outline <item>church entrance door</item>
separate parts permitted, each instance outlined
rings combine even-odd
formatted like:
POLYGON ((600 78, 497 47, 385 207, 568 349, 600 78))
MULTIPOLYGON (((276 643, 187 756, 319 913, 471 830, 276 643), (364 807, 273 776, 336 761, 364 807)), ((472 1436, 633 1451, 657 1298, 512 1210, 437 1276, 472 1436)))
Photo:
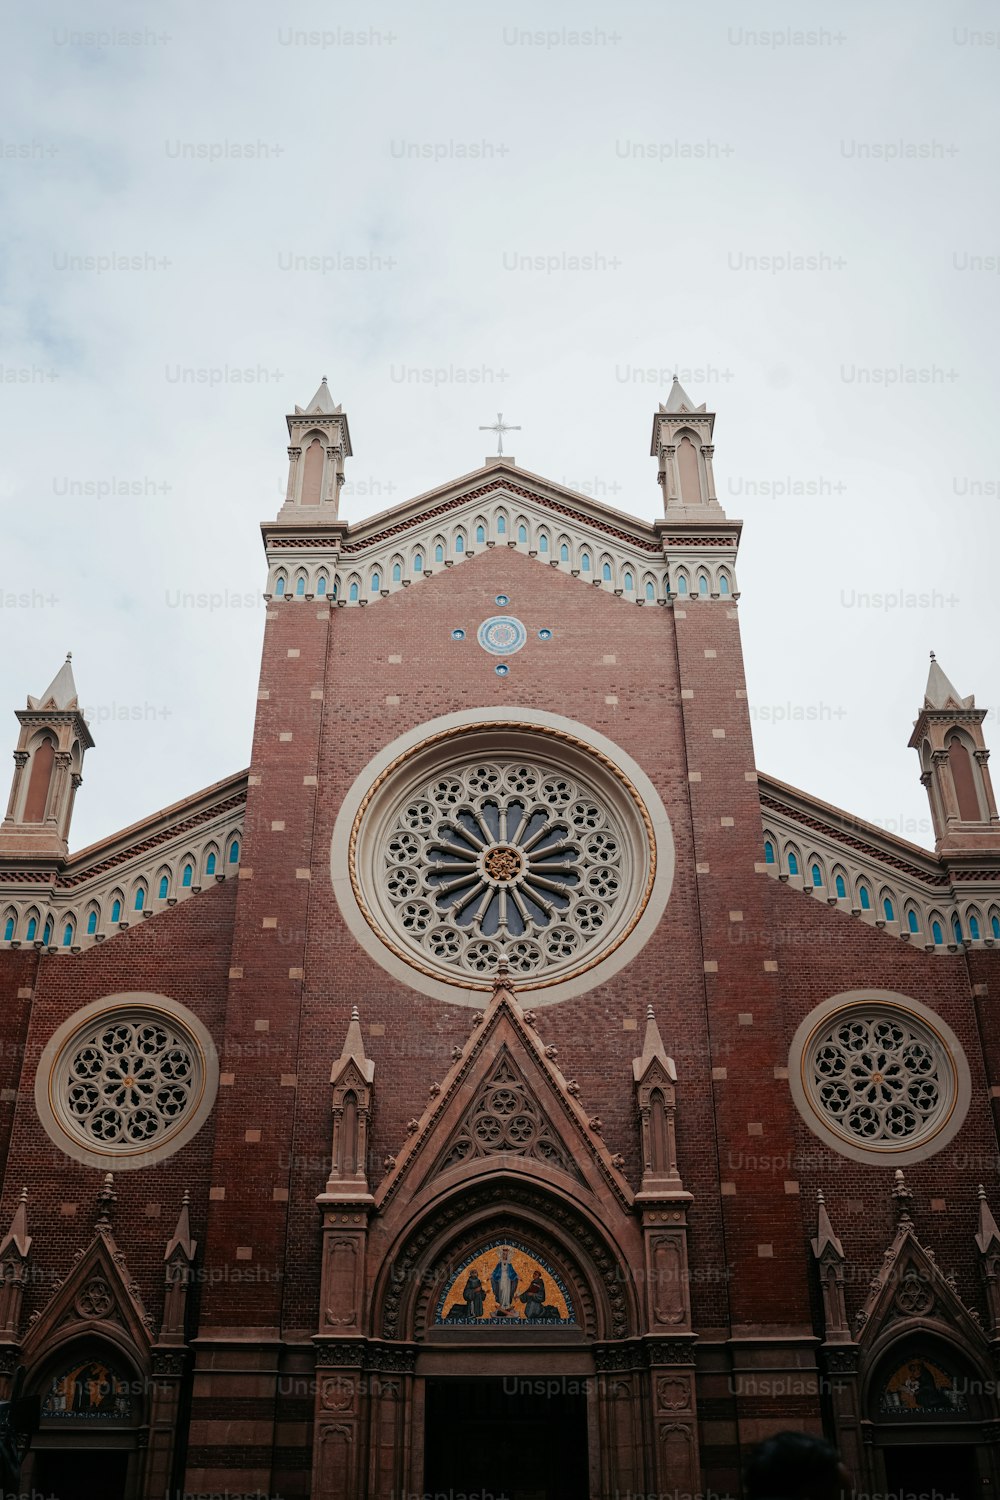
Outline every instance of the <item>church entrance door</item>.
POLYGON ((974 1447, 967 1444, 908 1444, 901 1446, 886 1446, 883 1450, 886 1473, 886 1488, 890 1495, 925 1495, 931 1500, 981 1500, 983 1483, 980 1477, 974 1447))
POLYGON ((532 1375, 528 1377, 433 1378, 426 1381, 425 1474, 424 1489, 430 1494, 477 1493, 507 1500, 576 1500, 589 1493, 585 1380, 532 1375))
POLYGON ((129 1456, 127 1452, 91 1447, 85 1450, 57 1449, 43 1449, 36 1452, 31 1483, 32 1491, 45 1496, 56 1496, 60 1500, 124 1500, 127 1490, 129 1456))

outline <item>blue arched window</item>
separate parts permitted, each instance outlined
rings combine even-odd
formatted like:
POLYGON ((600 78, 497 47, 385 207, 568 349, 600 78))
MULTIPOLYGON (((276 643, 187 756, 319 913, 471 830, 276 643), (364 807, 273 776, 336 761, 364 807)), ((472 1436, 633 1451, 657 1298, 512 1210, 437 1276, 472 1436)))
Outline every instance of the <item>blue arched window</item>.
POLYGON ((159 884, 158 893, 159 899, 166 899, 169 893, 169 877, 165 874, 161 876, 159 884))
POLYGON ((380 591, 381 587, 381 577, 380 573, 376 571, 372 576, 370 588, 372 593, 376 593, 380 591))
POLYGON ((919 932, 919 924, 916 912, 912 907, 907 914, 907 923, 909 932, 915 934, 919 932))
POLYGON ((980 926, 979 922, 976 916, 970 914, 968 921, 971 940, 979 940, 981 935, 980 926))
POLYGON ((215 851, 210 851, 207 857, 206 864, 206 874, 211 875, 215 875, 217 861, 215 851))
POLYGON ((526 543, 528 539, 527 530, 525 526, 522 523, 518 528, 517 539, 519 543, 526 543))
POLYGON ((867 887, 863 885, 860 888, 860 910, 871 910, 871 903, 870 894, 867 887))
POLYGON ((434 558, 435 562, 444 562, 444 549, 442 544, 438 543, 435 547, 434 554, 434 558))
POLYGON ((12 941, 15 929, 15 918, 11 916, 7 918, 4 930, 4 941, 12 941))
POLYGON ((655 589, 652 581, 647 581, 645 587, 645 596, 646 600, 651 602, 655 600, 655 589))
POLYGON ((63 946, 68 947, 72 945, 73 939, 73 927, 71 923, 67 923, 64 928, 63 937, 63 946))
POLYGON ((821 887, 823 883, 820 868, 815 862, 811 868, 811 879, 814 887, 821 887))
POLYGON ((677 586, 677 591, 679 595, 686 595, 688 591, 688 586, 686 577, 683 574, 679 576, 677 586))
POLYGON ((354 581, 350 583, 349 592, 349 602, 358 602, 359 596, 358 582, 354 581))
POLYGON ((502 514, 497 515, 496 527, 498 534, 506 534, 506 517, 502 514))
POLYGON ((602 581, 612 581, 612 571, 610 563, 604 562, 602 566, 602 581))
POLYGON ((413 566, 415 572, 423 572, 423 555, 419 551, 415 556, 413 566))
POLYGON ((961 944, 963 941, 963 937, 960 923, 958 918, 956 915, 953 919, 952 929, 956 943, 961 944))
POLYGON ((943 941, 943 935, 941 925, 936 919, 932 924, 932 939, 934 943, 940 945, 943 941))
POLYGON ((305 578, 301 576, 296 580, 295 592, 296 596, 301 597, 305 595, 305 578))
POLYGON ((96 932, 98 912, 93 910, 88 914, 86 931, 88 935, 92 935, 96 932))
POLYGON ((895 916, 893 902, 888 896, 883 899, 883 911, 885 920, 891 922, 895 920, 895 916))
POLYGON ((33 917, 29 920, 28 924, 26 936, 27 941, 34 941, 37 930, 37 919, 33 917))
POLYGON ((730 593, 730 589, 728 579, 724 573, 720 577, 719 584, 720 594, 727 595, 730 593))
POLYGON ((481 524, 476 526, 476 543, 483 543, 486 539, 484 526, 481 524))
POLYGON ((591 560, 589 552, 584 551, 581 557, 581 571, 588 572, 591 570, 591 560))
POLYGON ((456 554, 463 554, 465 549, 464 537, 462 533, 458 533, 455 538, 455 550, 456 554))
POLYGON ((625 592, 632 592, 634 589, 634 579, 632 574, 630 571, 626 571, 624 577, 624 588, 625 592))
POLYGON ((835 879, 835 889, 837 898, 846 898, 846 887, 843 875, 838 874, 835 879))
POLYGON ((51 943, 53 932, 52 921, 50 917, 46 922, 43 933, 43 943, 47 945, 51 943))
POLYGON ((542 553, 547 553, 549 549, 549 543, 547 534, 543 531, 539 537, 538 551, 542 553))
POLYGON ((113 903, 111 917, 112 922, 119 922, 121 918, 122 908, 122 904, 120 899, 116 898, 113 903))
POLYGON ((316 588, 317 596, 325 596, 327 591, 327 580, 325 576, 321 575, 318 579, 316 588))
POLYGON ((285 577, 279 576, 276 581, 275 590, 275 594, 279 597, 284 595, 285 591, 285 577))
POLYGON ((995 939, 1000 939, 1000 917, 994 915, 991 919, 991 928, 992 934, 995 939))
POLYGON ((567 543, 562 543, 560 547, 560 561, 565 562, 569 562, 569 549, 567 543))
POLYGON ((189 863, 184 866, 182 874, 182 886, 186 888, 191 886, 193 881, 193 866, 189 863))
POLYGON ((235 863, 239 861, 240 850, 238 840, 234 839, 231 843, 229 850, 229 863, 235 863))
POLYGON ((700 575, 698 581, 698 593, 704 595, 708 593, 708 583, 707 579, 704 575, 700 575))
POLYGON ((401 582, 401 565, 397 562, 393 564, 392 573, 392 582, 401 582))
POLYGON ((799 869, 797 857, 793 851, 789 851, 787 857, 788 870, 791 875, 799 875, 799 869))
POLYGON ((773 844, 769 841, 766 841, 764 847, 765 863, 771 865, 775 863, 775 853, 773 844))
POLYGON ((139 887, 136 891, 134 904, 135 910, 140 911, 144 910, 145 896, 145 888, 139 887))

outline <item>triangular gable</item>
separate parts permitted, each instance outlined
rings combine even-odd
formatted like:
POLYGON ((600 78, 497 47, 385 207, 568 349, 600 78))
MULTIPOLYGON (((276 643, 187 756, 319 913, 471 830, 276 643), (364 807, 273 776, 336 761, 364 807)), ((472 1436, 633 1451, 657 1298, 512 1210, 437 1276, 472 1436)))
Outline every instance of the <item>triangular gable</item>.
POLYGON ((138 1353, 148 1350, 155 1332, 153 1321, 144 1308, 138 1287, 129 1275, 124 1257, 108 1230, 101 1228, 88 1247, 78 1253, 73 1268, 56 1287, 47 1305, 32 1316, 24 1343, 25 1360, 30 1363, 48 1344, 91 1334, 110 1336, 132 1344, 138 1353))
POLYGON ((622 1157, 613 1157, 600 1137, 601 1121, 589 1118, 577 1099, 578 1088, 555 1066, 556 1048, 546 1047, 533 1028, 534 1014, 522 1010, 501 969, 491 998, 469 1039, 419 1121, 414 1122, 409 1142, 376 1192, 376 1207, 383 1212, 404 1185, 411 1199, 427 1181, 479 1157, 495 1161, 498 1166, 513 1158, 528 1166, 532 1160, 561 1172, 596 1195, 609 1188, 623 1208, 630 1209, 635 1197, 621 1173, 622 1157), (491 1118, 497 1136, 491 1146, 488 1130, 476 1130, 476 1124, 491 1118))
POLYGON ((934 1252, 917 1241, 912 1220, 904 1216, 861 1310, 856 1315, 857 1339, 861 1347, 872 1346, 894 1323, 946 1324, 960 1332, 964 1339, 980 1344, 985 1342, 978 1315, 968 1309, 959 1297, 953 1278, 946 1276, 937 1264, 934 1252))

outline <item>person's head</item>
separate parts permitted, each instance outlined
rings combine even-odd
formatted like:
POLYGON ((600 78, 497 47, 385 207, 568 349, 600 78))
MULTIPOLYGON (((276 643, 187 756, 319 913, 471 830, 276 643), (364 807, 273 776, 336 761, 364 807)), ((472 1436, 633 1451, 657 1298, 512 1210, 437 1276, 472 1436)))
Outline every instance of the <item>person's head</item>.
POLYGON ((835 1448, 823 1439, 811 1434, 787 1431, 776 1434, 758 1444, 749 1458, 744 1475, 746 1500, 849 1500, 853 1493, 852 1479, 835 1448))

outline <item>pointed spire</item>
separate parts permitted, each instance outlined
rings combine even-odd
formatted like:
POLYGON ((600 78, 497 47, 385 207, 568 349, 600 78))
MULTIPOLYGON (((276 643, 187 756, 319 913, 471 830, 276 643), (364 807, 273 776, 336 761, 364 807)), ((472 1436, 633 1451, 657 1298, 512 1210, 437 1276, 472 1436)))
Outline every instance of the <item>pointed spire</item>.
POLYGON ((67 653, 66 659, 59 669, 49 686, 38 699, 28 695, 27 704, 29 709, 36 710, 52 707, 61 711, 79 708, 79 700, 72 669, 72 653, 67 653))
POLYGON ((367 1060, 360 1024, 359 1007, 354 1003, 342 1053, 331 1069, 331 1083, 339 1078, 348 1062, 353 1060, 367 1082, 372 1083, 375 1065, 373 1060, 367 1060))
POLYGON ((177 1222, 172 1236, 168 1243, 163 1259, 169 1261, 178 1250, 187 1261, 193 1261, 197 1244, 191 1236, 189 1209, 190 1203, 190 1192, 185 1189, 177 1222))
POLYGON ((930 655, 930 665, 924 701, 925 708, 944 710, 950 705, 959 708, 974 708, 974 694, 963 699, 941 667, 932 651, 930 655))
POLYGON ((641 1079, 647 1072, 651 1063, 655 1060, 659 1062, 672 1082, 676 1082, 677 1076, 674 1061, 667 1054, 659 1031, 651 1003, 647 1008, 647 1017, 642 1056, 633 1060, 633 1073, 636 1080, 641 1079))
POLYGON ((9 1250, 12 1246, 21 1259, 26 1259, 32 1240, 28 1233, 26 1211, 28 1196, 27 1188, 23 1188, 9 1228, 0 1245, 0 1259, 9 1250))
POLYGON ((697 406, 688 395, 680 383, 677 375, 675 373, 667 402, 660 406, 661 411, 674 414, 685 412, 692 413, 706 411, 706 405, 697 406))
POLYGON ((975 1240, 981 1254, 1000 1251, 1000 1233, 986 1196, 984 1185, 980 1183, 978 1187, 979 1209, 978 1229, 975 1240))
POLYGON ((837 1259, 842 1260, 846 1258, 841 1242, 834 1232, 825 1203, 825 1197, 822 1189, 817 1189, 817 1235, 812 1241, 813 1255, 821 1260, 828 1251, 833 1253, 837 1259))
POLYGON ((327 377, 324 375, 314 396, 305 408, 296 407, 296 413, 303 414, 316 414, 331 415, 337 411, 327 384, 327 377))

